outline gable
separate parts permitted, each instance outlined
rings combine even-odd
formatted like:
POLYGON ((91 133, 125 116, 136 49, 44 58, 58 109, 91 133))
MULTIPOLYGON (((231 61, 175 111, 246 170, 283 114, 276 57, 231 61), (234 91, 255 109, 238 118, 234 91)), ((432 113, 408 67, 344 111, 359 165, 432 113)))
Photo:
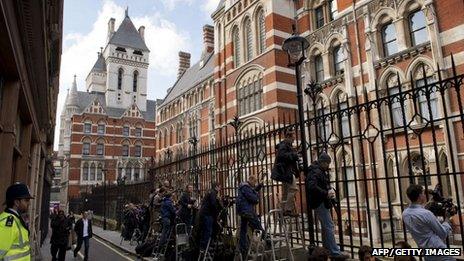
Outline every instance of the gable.
POLYGON ((88 105, 84 110, 84 113, 95 114, 106 114, 106 111, 100 103, 99 99, 97 98, 95 98, 93 102, 88 105))
POLYGON ((123 117, 139 118, 143 118, 143 115, 135 103, 127 109, 122 116, 123 117))

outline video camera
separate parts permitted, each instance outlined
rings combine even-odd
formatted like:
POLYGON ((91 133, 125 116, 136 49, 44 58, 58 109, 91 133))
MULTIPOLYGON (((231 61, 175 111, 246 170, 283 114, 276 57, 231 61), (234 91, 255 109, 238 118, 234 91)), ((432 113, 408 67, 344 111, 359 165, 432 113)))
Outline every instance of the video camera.
POLYGON ((222 199, 222 204, 224 208, 228 208, 232 207, 235 203, 235 198, 231 196, 227 195, 225 195, 222 199))
POLYGON ((440 184, 437 184, 434 189, 434 190, 429 193, 432 195, 432 199, 426 204, 425 208, 431 211, 435 216, 440 217, 453 216, 458 213, 457 212, 457 207, 453 202, 452 198, 444 198, 442 188, 440 184))

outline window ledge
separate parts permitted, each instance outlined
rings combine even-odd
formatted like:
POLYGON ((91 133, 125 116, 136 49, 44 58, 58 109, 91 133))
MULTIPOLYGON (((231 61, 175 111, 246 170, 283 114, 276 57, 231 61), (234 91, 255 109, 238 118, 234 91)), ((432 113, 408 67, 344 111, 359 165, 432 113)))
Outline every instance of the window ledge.
POLYGON ((430 42, 426 42, 426 43, 411 47, 405 50, 396 53, 387 57, 379 59, 378 61, 374 62, 374 68, 377 69, 383 68, 388 66, 419 55, 426 52, 431 51, 431 46, 430 42))
POLYGON ((343 73, 337 74, 337 75, 325 80, 320 83, 321 87, 325 88, 328 87, 336 85, 336 84, 344 82, 344 71, 343 73))

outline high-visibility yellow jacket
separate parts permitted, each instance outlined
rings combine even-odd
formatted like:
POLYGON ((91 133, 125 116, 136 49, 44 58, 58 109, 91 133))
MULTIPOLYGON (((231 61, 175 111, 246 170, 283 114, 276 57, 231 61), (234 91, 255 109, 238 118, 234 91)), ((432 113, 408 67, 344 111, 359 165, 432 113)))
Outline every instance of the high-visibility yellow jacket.
POLYGON ((26 227, 24 227, 20 220, 16 215, 5 212, 0 213, 0 261, 30 261, 31 259, 29 239, 29 232, 26 227))

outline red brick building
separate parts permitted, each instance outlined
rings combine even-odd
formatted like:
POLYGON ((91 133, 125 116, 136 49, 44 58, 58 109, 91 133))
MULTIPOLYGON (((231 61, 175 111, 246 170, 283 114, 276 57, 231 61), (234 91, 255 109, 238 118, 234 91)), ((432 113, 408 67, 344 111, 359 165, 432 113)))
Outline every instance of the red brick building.
POLYGON ((90 192, 91 186, 101 185, 106 181, 110 184, 115 183, 118 177, 126 177, 126 182, 138 182, 144 180, 147 175, 148 166, 155 154, 155 101, 147 100, 147 70, 149 63, 149 51, 144 41, 144 26, 136 30, 126 10, 126 16, 117 30, 115 31, 113 18, 108 21, 108 38, 106 46, 98 56, 95 64, 86 78, 86 85, 87 91, 78 91, 76 80, 68 93, 61 117, 61 122, 59 146, 59 156, 64 156, 62 176, 62 183, 67 183, 67 194, 69 198, 76 197, 83 192, 90 192))

